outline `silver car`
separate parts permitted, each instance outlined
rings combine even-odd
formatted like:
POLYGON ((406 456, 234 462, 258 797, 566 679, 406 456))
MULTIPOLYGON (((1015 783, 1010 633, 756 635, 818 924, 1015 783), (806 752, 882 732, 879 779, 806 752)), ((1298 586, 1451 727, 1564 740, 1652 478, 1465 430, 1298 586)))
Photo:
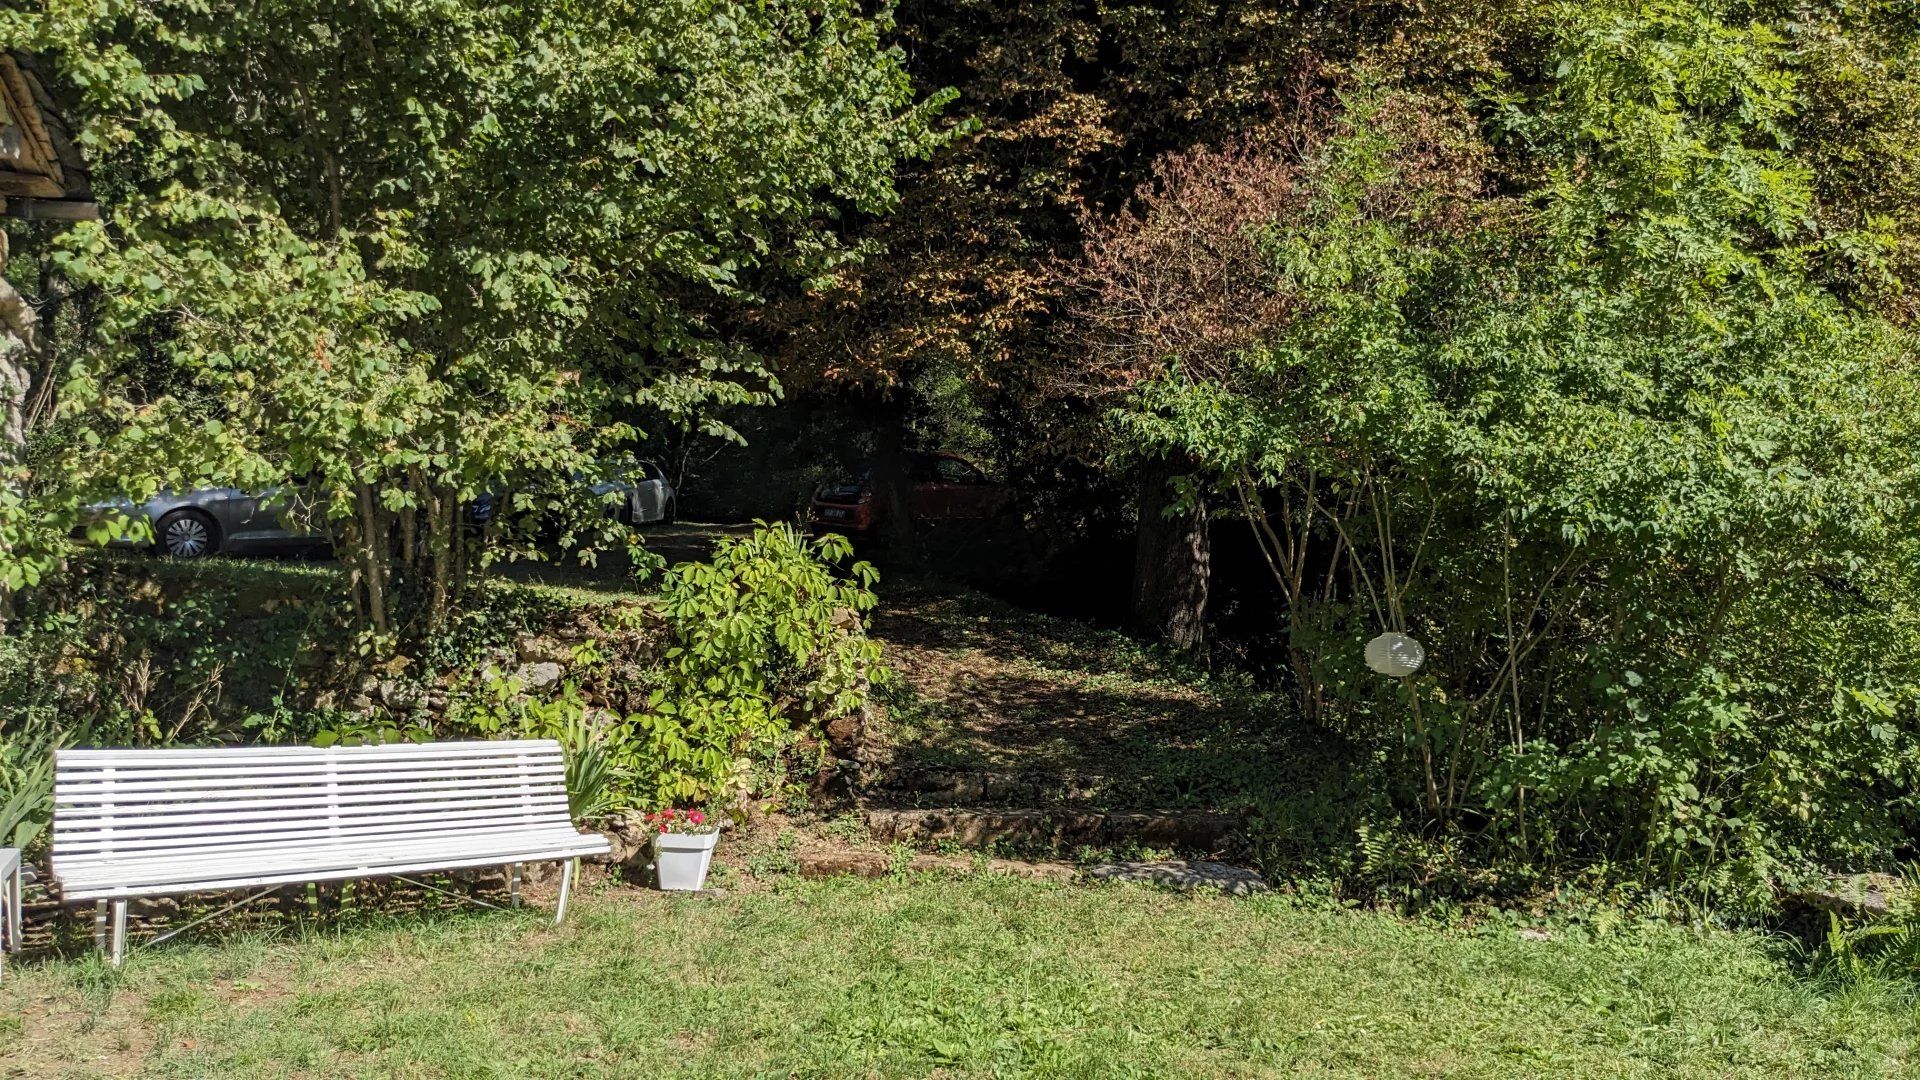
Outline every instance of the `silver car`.
MULTIPOLYGON (((182 493, 163 492, 138 505, 125 497, 88 507, 97 517, 145 518, 151 526, 154 551, 179 559, 201 558, 220 552, 293 551, 327 547, 329 540, 311 506, 295 487, 280 487, 253 494, 236 488, 199 489, 182 493)), ((143 542, 135 535, 112 541, 117 546, 134 546, 143 542)))
MULTIPOLYGON (((630 525, 650 524, 674 521, 677 513, 676 491, 659 466, 645 461, 623 463, 601 463, 590 472, 584 471, 573 474, 571 482, 584 488, 604 506, 604 515, 630 525)), ((511 505, 511 496, 495 491, 481 493, 468 507, 468 520, 475 525, 486 525, 511 505)))
MULTIPOLYGON (((331 544, 310 501, 294 485, 253 493, 233 488, 200 489, 178 494, 162 492, 138 506, 126 497, 88 507, 96 517, 144 517, 151 526, 154 551, 178 559, 200 558, 223 552, 291 552, 324 548, 331 544)), ((649 461, 607 468, 599 481, 588 484, 591 493, 608 501, 608 514, 632 525, 671 522, 676 514, 676 493, 660 468, 649 461)), ((483 494, 469 509, 469 519, 482 524, 492 515, 497 497, 483 494)), ((116 546, 135 546, 143 542, 131 535, 111 542, 116 546)))
POLYGON ((604 498, 615 491, 621 493, 620 500, 613 502, 609 512, 628 524, 639 525, 674 521, 677 513, 676 492, 660 467, 651 461, 641 461, 609 467, 602 479, 590 485, 592 494, 604 498))

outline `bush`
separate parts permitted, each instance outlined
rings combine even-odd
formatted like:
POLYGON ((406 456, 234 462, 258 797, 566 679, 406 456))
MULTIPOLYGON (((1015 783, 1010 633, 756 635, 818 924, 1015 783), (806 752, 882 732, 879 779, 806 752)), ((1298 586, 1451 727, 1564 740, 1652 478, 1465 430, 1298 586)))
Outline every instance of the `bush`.
POLYGON ((31 720, 69 727, 83 721, 102 744, 131 746, 305 741, 326 724, 316 704, 361 677, 364 663, 353 655, 341 607, 324 596, 334 574, 329 567, 288 563, 215 561, 177 564, 107 552, 92 552, 72 560, 58 582, 24 597, 21 616, 0 646, 0 732, 31 720))
MULTIPOLYGON (((1557 8, 1541 79, 1472 113, 1455 103, 1365 87, 1348 94, 1337 118, 1298 137, 1180 158, 1141 205, 1094 235, 1088 320, 1120 340, 1117 420, 1128 445, 1195 463, 1253 528, 1284 599, 1291 674, 1303 712, 1386 759, 1385 796, 1412 832, 1543 866, 1609 863, 1722 898, 1767 903, 1777 881, 1817 864, 1883 865, 1920 830, 1920 628, 1914 415, 1920 412, 1912 335, 1829 283, 1870 262, 1883 239, 1830 223, 1781 126, 1795 108, 1793 57, 1777 33, 1680 6, 1638 12, 1557 8), (1424 641, 1427 665, 1411 680, 1381 679, 1361 663, 1366 640, 1389 629, 1424 641), (1210 304, 1202 282, 1254 264, 1265 303, 1210 304), (1229 235, 1190 238, 1196 207, 1229 235), (1502 174, 1504 150, 1528 154, 1527 164, 1502 174), (1231 195, 1245 184, 1266 185, 1266 201, 1231 195), (1168 257, 1166 236, 1203 266, 1168 257)), ((1386 870, 1412 861, 1376 844, 1369 859, 1386 870)))
POLYGON ((476 701, 465 701, 449 715, 448 726, 461 734, 476 734, 488 738, 547 738, 559 741, 563 749, 570 815, 576 820, 600 819, 647 801, 646 779, 654 771, 647 763, 647 747, 635 728, 602 710, 591 710, 577 683, 564 682, 554 696, 544 698, 528 694, 516 678, 497 675, 489 680, 476 701))
MULTIPOLYGON (((658 666, 624 672, 624 694, 645 686, 644 707, 622 718, 610 711, 607 695, 588 696, 573 678, 548 695, 531 694, 515 677, 495 674, 476 690, 455 695, 445 726, 461 735, 557 738, 566 749, 570 799, 576 818, 596 817, 632 809, 682 806, 750 793, 769 794, 784 771, 784 753, 832 719, 863 708, 870 686, 887 679, 878 646, 865 635, 864 614, 874 606, 874 569, 861 562, 836 575, 851 551, 843 537, 804 540, 791 526, 760 524, 750 536, 723 539, 708 562, 685 562, 668 571, 657 607, 667 625, 670 642, 658 666)), ((593 677, 595 663, 576 663, 573 674, 593 677)))
POLYGON ((663 684, 650 695, 645 709, 628 718, 644 735, 652 757, 651 797, 660 805, 676 805, 731 794, 748 784, 755 764, 776 756, 802 734, 863 707, 870 687, 887 679, 878 645, 865 634, 865 613, 873 609, 876 572, 867 562, 854 562, 842 578, 834 570, 851 556, 851 544, 837 535, 807 541, 792 526, 759 524, 753 535, 722 540, 708 563, 681 563, 666 575, 661 605, 673 631, 663 684))
POLYGON ((60 739, 48 729, 35 732, 10 733, 0 741, 0 846, 31 850, 51 820, 53 808, 53 775, 54 753, 60 739))

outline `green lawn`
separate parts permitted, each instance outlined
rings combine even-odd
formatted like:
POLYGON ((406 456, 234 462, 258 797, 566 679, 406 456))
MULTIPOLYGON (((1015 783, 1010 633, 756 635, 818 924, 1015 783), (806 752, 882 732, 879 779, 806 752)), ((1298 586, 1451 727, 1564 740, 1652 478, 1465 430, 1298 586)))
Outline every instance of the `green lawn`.
POLYGON ((1189 898, 1143 889, 1051 885, 987 876, 799 882, 711 901, 623 890, 584 895, 570 924, 555 931, 536 912, 426 915, 294 939, 255 938, 137 953, 117 980, 91 960, 14 967, 0 991, 0 1075, 37 1077, 124 1072, 176 1077, 307 1076, 1350 1076, 1834 1077, 1911 1075, 1920 1061, 1915 998, 1894 986, 1821 987, 1796 977, 1758 938, 1633 926, 1601 938, 1574 929, 1533 941, 1512 928, 1445 929, 1274 899, 1189 898))

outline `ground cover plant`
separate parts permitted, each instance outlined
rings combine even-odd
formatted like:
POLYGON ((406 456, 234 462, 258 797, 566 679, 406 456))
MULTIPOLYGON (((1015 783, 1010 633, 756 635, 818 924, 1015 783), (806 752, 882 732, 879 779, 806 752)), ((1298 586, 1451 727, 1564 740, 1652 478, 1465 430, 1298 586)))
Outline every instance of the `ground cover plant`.
POLYGON ((286 938, 260 937, 139 954, 117 979, 87 961, 63 961, 10 973, 0 995, 0 1076, 270 1076, 304 1072, 337 1076, 1046 1076, 1875 1077, 1909 1074, 1920 1048, 1920 1022, 1910 990, 1874 981, 1826 984, 1798 979, 1764 938, 1659 925, 1524 927, 1506 921, 1449 929, 1275 898, 1247 901, 1177 896, 1145 889, 1060 886, 986 876, 790 882, 713 901, 620 891, 582 896, 572 923, 556 930, 533 914, 429 915, 286 938))
POLYGON ((873 630, 896 677, 878 696, 883 706, 871 738, 886 751, 891 769, 909 772, 935 770, 996 778, 1034 804, 1066 803, 1091 807, 1211 808, 1239 813, 1338 778, 1349 767, 1322 732, 1275 717, 1288 707, 1285 697, 1229 672, 1211 674, 1185 658, 1113 630, 1027 611, 975 591, 922 578, 886 581, 873 630))

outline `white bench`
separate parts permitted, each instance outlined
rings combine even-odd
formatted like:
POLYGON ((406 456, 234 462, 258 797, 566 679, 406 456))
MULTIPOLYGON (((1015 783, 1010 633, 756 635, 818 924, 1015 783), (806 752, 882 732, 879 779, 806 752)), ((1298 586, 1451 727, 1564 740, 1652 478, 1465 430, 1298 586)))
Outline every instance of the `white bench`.
POLYGON ((608 852, 606 837, 578 832, 569 816, 561 747, 553 739, 318 748, 272 747, 142 750, 63 749, 56 753, 51 853, 52 882, 65 902, 95 900, 95 941, 106 949, 108 904, 112 906, 111 959, 117 965, 124 956, 128 899, 221 890, 258 889, 223 912, 287 884, 405 874, 470 867, 507 866, 511 900, 518 904, 521 863, 565 861, 556 920, 562 920, 578 857, 608 852))

